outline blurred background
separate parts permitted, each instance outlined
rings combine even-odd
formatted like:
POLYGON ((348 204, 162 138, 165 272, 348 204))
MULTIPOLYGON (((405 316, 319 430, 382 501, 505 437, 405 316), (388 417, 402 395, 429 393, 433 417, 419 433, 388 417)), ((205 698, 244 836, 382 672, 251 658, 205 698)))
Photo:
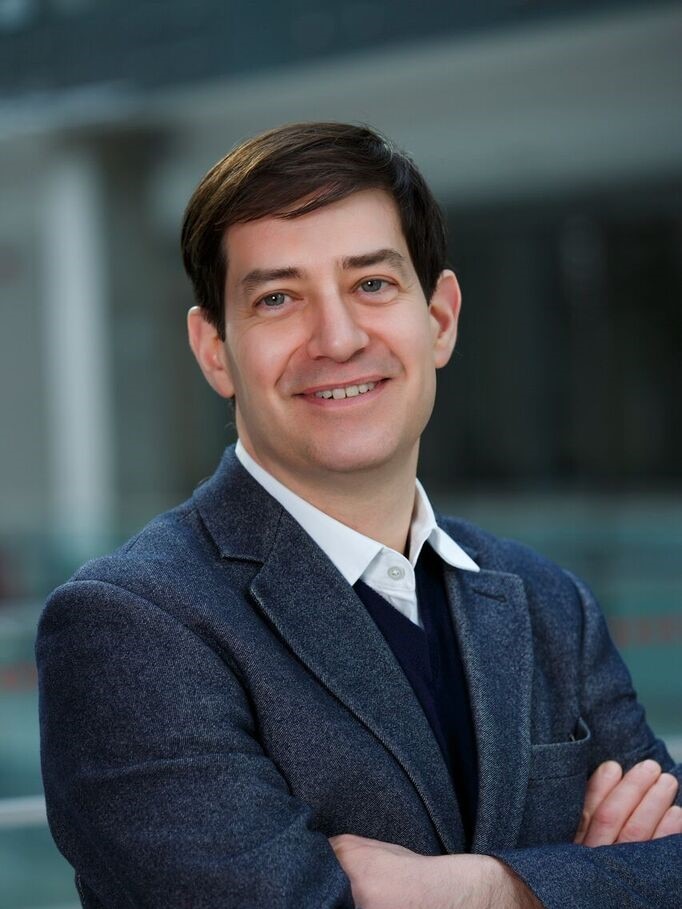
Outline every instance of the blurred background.
POLYGON ((441 375, 437 412, 424 441, 421 476, 437 506, 530 543, 586 578, 600 598, 654 728, 682 759, 682 420, 682 4, 630 0, 504 0, 415 3, 407 0, 295 0, 289 3, 203 0, 0 0, 0 897, 1 909, 69 909, 78 905, 71 870, 50 841, 41 793, 33 639, 42 601, 80 562, 115 545, 158 512, 184 499, 211 470, 234 433, 230 412, 205 384, 186 346, 184 320, 192 295, 179 263, 178 234, 184 205, 202 174, 238 140, 275 124, 305 119, 359 120, 377 126, 412 154, 440 198, 449 221, 451 263, 459 275, 466 303, 456 357, 441 375))

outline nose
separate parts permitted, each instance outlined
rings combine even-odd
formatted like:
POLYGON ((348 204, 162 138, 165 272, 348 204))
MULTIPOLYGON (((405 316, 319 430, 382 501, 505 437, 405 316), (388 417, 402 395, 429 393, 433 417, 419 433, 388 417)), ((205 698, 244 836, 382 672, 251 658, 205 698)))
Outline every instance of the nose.
POLYGON ((369 336, 359 323, 351 307, 339 294, 331 293, 316 300, 314 306, 310 308, 311 321, 307 346, 308 355, 312 358, 326 357, 338 362, 344 362, 350 359, 354 354, 368 345, 369 336))

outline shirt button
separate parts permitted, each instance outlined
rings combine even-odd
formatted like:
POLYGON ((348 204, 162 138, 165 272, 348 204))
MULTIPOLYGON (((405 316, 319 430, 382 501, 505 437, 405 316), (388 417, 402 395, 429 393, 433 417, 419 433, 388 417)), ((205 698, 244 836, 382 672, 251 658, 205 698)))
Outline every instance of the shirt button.
POLYGON ((394 580, 400 580, 404 578, 405 573, 404 569, 398 566, 391 566, 387 572, 389 577, 394 580))

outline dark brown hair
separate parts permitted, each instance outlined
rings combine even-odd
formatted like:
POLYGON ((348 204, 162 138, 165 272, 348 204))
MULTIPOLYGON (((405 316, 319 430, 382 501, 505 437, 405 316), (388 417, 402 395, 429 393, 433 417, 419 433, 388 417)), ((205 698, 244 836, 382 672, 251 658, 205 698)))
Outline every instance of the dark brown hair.
POLYGON ((430 189, 410 158, 387 139, 368 127, 330 122, 311 122, 284 125, 254 137, 237 146, 205 175, 189 201, 184 217, 181 239, 184 266, 192 282, 196 301, 224 339, 225 327, 224 289, 227 264, 223 239, 226 229, 233 224, 268 217, 294 218, 364 189, 384 189, 395 201, 407 245, 426 300, 430 299, 445 263, 446 242, 443 218, 430 189))

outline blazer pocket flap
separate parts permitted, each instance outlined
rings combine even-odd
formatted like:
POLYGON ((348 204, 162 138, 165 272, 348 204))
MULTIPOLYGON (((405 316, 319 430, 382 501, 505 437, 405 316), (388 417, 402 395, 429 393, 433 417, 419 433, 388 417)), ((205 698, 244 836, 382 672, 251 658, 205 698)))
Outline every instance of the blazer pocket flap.
POLYGON ((576 724, 576 728, 573 740, 561 742, 532 745, 531 749, 530 780, 537 780, 568 777, 586 773, 587 763, 591 742, 591 732, 581 716, 576 724))

